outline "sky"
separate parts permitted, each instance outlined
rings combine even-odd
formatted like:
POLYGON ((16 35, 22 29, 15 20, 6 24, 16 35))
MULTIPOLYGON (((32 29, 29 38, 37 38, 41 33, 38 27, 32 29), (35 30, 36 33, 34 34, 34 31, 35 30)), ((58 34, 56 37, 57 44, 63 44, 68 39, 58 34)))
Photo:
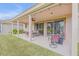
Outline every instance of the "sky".
POLYGON ((0 20, 7 20, 11 19, 16 16, 23 12, 24 11, 30 8, 34 5, 36 4, 30 3, 0 3, 0 20))

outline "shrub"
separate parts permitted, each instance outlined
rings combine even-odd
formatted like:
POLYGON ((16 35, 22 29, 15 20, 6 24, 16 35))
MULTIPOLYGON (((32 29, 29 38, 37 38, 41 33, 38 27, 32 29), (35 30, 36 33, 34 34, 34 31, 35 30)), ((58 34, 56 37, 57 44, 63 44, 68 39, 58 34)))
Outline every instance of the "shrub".
MULTIPOLYGON (((17 29, 13 29, 13 34, 17 34, 17 29)), ((19 31, 19 34, 22 34, 24 32, 21 28, 19 31)))
POLYGON ((19 30, 19 33, 22 34, 24 32, 21 28, 21 30, 19 30))
POLYGON ((17 29, 13 29, 13 34, 17 34, 17 29))

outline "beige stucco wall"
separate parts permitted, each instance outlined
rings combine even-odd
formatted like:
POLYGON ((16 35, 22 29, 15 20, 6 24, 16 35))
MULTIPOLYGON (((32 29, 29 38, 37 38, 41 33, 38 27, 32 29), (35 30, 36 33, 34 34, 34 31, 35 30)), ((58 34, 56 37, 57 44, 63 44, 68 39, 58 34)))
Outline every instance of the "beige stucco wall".
MULTIPOLYGON (((2 24, 2 32, 0 33, 5 34, 11 33, 12 29, 12 24, 2 24)), ((17 24, 13 24, 13 29, 17 29, 17 24)), ((23 25, 21 23, 19 26, 19 29, 23 29, 23 25)))

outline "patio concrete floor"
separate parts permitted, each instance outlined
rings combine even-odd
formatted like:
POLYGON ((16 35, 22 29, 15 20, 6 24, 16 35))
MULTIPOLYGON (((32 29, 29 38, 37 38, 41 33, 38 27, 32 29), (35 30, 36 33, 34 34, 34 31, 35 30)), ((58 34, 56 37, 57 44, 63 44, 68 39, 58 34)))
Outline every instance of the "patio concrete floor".
POLYGON ((47 37, 44 38, 44 36, 38 36, 31 39, 33 40, 29 40, 27 35, 23 34, 18 34, 20 35, 16 35, 16 37, 20 38, 33 43, 41 46, 42 47, 46 48, 52 51, 54 51, 60 54, 68 56, 69 54, 70 56, 70 49, 68 48, 70 48, 68 44, 66 45, 67 44, 63 45, 65 44, 61 45, 57 45, 57 47, 55 48, 49 46, 49 42, 50 43, 47 37))

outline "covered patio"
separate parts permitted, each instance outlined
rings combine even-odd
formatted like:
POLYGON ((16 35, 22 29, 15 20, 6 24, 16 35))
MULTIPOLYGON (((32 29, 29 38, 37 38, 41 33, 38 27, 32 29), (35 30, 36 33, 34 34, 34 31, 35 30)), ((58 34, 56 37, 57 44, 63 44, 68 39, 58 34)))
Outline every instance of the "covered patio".
POLYGON ((62 55, 69 55, 70 51, 69 50, 69 46, 67 45, 59 45, 58 43, 57 47, 54 47, 50 46, 51 42, 49 39, 48 41, 48 37, 44 38, 44 36, 39 36, 35 37, 30 40, 29 39, 28 35, 27 37, 26 34, 18 34, 20 35, 16 35, 16 37, 20 38, 29 42, 33 43, 42 47, 50 50, 53 51, 62 55))
POLYGON ((20 15, 16 17, 10 21, 12 25, 12 31, 13 29, 13 23, 16 23, 17 25, 17 35, 16 35, 12 33, 12 35, 14 35, 18 37, 28 41, 39 45, 48 49, 52 51, 54 51, 63 55, 76 55, 77 53, 76 51, 78 50, 74 50, 77 45, 76 42, 77 44, 77 40, 75 39, 78 39, 77 32, 73 33, 73 31, 77 31, 78 31, 77 25, 78 24, 72 25, 73 24, 78 22, 78 15, 77 15, 78 9, 78 5, 76 4, 54 4, 50 3, 52 4, 39 4, 29 10, 28 10, 20 15), (51 41, 53 39, 49 38, 53 35, 59 35, 59 37, 61 32, 62 30, 64 36, 62 43, 62 44, 57 43, 56 45, 58 46, 55 47, 50 47, 51 41), (19 34, 19 25, 22 24, 23 26, 24 33, 23 34, 19 34), (61 26, 62 23, 63 25, 63 27, 61 31, 61 27, 60 29, 58 26, 60 26, 61 26), (50 27, 48 24, 48 23, 51 25, 50 27), (73 29, 76 28, 77 28, 76 30, 73 29), (76 19, 75 21, 73 20, 76 19), (50 33, 49 31, 50 28, 50 33), (55 31, 52 30, 54 29, 55 31), (77 16, 75 16, 76 14, 77 16), (54 25, 58 25, 56 26, 54 25), (77 11, 74 11, 75 10, 77 11), (42 25, 39 25, 40 24, 42 25), (75 26, 77 27, 74 27, 75 26))

